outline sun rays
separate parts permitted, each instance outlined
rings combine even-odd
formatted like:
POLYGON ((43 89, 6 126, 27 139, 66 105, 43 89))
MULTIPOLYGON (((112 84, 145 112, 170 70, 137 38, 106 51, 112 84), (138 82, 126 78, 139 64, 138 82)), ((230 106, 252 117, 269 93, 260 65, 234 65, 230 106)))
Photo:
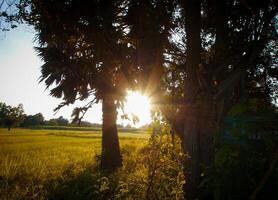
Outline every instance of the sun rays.
POLYGON ((151 122, 151 105, 150 101, 148 97, 138 92, 128 91, 127 93, 126 102, 124 107, 124 111, 128 116, 130 118, 130 122, 128 123, 132 124, 133 121, 136 122, 133 126, 139 127, 143 125, 148 124, 151 122), (137 118, 139 120, 137 120, 133 118, 137 118))

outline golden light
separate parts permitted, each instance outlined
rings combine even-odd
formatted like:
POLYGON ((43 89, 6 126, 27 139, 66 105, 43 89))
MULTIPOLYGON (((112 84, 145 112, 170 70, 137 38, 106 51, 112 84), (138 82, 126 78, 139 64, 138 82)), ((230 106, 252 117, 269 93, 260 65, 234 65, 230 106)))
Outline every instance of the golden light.
POLYGON ((145 96, 137 92, 128 91, 127 99, 124 109, 126 113, 132 121, 132 116, 137 116, 139 120, 140 121, 135 124, 132 126, 139 127, 143 125, 148 124, 151 122, 151 106, 150 101, 147 96, 145 96))

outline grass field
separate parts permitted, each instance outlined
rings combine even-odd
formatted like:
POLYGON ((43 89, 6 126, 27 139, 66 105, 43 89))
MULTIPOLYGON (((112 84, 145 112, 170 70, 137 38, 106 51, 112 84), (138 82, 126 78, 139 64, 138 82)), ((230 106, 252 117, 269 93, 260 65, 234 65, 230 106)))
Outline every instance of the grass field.
MULTIPOLYGON (((101 127, 86 127, 68 126, 40 126, 32 128, 38 130, 38 129, 43 130, 43 129, 50 130, 63 130, 80 131, 84 131, 97 132, 101 131, 101 127)), ((141 129, 133 128, 118 128, 118 131, 121 133, 145 133, 146 131, 141 129)))
MULTIPOLYGON (((89 131, 87 130, 51 130, 43 129, 39 130, 31 129, 12 129, 10 132, 5 129, 0 129, 0 199, 81 199, 92 198, 91 190, 93 186, 92 180, 96 180, 91 176, 100 176, 97 169, 97 157, 101 152, 101 134, 100 130, 89 131)), ((149 134, 134 132, 128 132, 124 131, 119 133, 121 149, 125 157, 125 152, 135 152, 148 143, 149 134)))

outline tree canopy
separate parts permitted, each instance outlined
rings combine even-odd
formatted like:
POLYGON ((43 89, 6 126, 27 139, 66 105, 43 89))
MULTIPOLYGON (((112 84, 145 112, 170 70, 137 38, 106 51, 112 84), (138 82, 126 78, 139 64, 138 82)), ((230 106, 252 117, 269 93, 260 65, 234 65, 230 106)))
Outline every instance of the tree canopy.
POLYGON ((165 93, 169 101, 160 106, 167 119, 172 123, 181 137, 184 149, 190 156, 185 166, 185 176, 189 178, 185 188, 188 199, 195 199, 198 195, 198 186, 202 179, 201 174, 206 174, 213 162, 214 151, 213 142, 213 136, 222 121, 232 107, 256 97, 270 105, 271 88, 277 87, 277 60, 273 57, 278 49, 272 45, 277 43, 277 31, 275 27, 277 12, 277 4, 273 1, 267 1, 256 3, 249 1, 217 1, 186 0, 178 3, 177 25, 175 31, 180 38, 173 37, 173 44, 175 48, 170 52, 170 62, 166 75, 166 81, 167 89, 165 93), (204 170, 200 166, 205 166, 204 170))
POLYGON ((85 1, 81 5, 79 1, 42 1, 44 2, 31 1, 31 11, 26 19, 30 24, 34 26, 37 33, 37 39, 40 45, 36 49, 39 55, 44 61, 41 72, 42 74, 41 79, 48 87, 53 86, 50 91, 51 95, 58 98, 62 98, 63 102, 57 107, 57 110, 63 106, 74 103, 77 100, 87 100, 88 102, 85 106, 74 109, 73 115, 74 121, 80 122, 87 110, 95 103, 101 101, 103 105, 103 143, 102 164, 107 168, 115 168, 121 164, 121 158, 119 150, 119 145, 116 122, 117 116, 116 108, 120 105, 124 98, 125 93, 125 89, 130 86, 126 83, 130 80, 131 70, 127 65, 128 61, 127 52, 131 48, 127 44, 125 38, 125 32, 122 22, 122 17, 125 11, 125 8, 121 1, 108 1, 85 1))
POLYGON ((13 126, 18 126, 22 122, 24 118, 24 113, 23 106, 24 105, 20 104, 16 107, 10 106, 8 106, 4 103, 0 102, 0 125, 8 127, 9 131, 13 126))
POLYGON ((43 124, 44 122, 44 115, 43 117, 42 113, 38 113, 34 115, 29 115, 25 116, 23 121, 21 125, 21 126, 25 127, 38 126, 43 124))

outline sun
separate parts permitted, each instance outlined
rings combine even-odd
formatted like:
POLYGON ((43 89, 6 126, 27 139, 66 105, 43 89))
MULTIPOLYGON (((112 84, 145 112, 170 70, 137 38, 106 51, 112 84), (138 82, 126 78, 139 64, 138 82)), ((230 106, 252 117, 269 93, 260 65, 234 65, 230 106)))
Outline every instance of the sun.
POLYGON ((139 121, 132 126, 139 127, 143 125, 148 124, 151 122, 151 106, 150 101, 148 97, 143 95, 138 92, 136 92, 128 91, 126 100, 127 100, 125 105, 124 108, 125 113, 131 118, 131 123, 132 121, 132 116, 137 116, 139 121))

